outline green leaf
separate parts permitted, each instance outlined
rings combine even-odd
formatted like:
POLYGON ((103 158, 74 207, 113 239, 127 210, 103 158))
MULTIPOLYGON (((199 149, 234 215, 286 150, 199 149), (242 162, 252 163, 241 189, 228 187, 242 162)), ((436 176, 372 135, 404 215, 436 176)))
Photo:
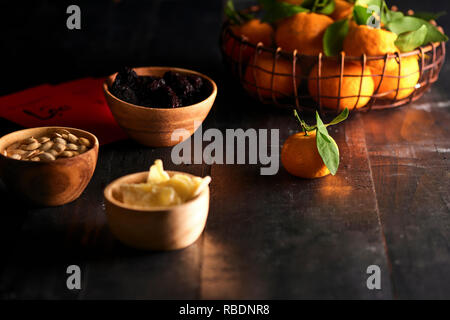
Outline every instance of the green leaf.
POLYGON ((418 30, 406 32, 399 35, 395 42, 395 45, 399 48, 401 52, 407 52, 411 51, 420 46, 423 44, 427 35, 427 27, 423 24, 418 30))
POLYGON ((241 21, 239 16, 236 11, 233 3, 232 0, 228 0, 226 4, 224 10, 225 14, 230 21, 234 24, 241 24, 242 21, 241 21))
MULTIPOLYGON (((376 16, 380 18, 379 20, 384 24, 386 24, 393 20, 397 19, 403 16, 403 13, 399 11, 391 11, 384 0, 356 0, 355 5, 366 8, 369 12, 375 12, 376 16)), ((371 25, 375 27, 379 27, 379 24, 374 25, 374 20, 372 19, 371 23, 367 23, 367 17, 364 23, 359 24, 366 24, 371 25)), ((362 11, 359 7, 357 10, 362 11)), ((359 14, 363 14, 360 11, 359 14)))
POLYGON ((244 12, 237 11, 237 12, 241 18, 245 21, 248 21, 255 18, 255 16, 251 14, 247 13, 242 13, 244 12))
POLYGON ((355 5, 364 6, 378 5, 379 7, 380 2, 384 1, 382 0, 356 0, 355 3, 355 5))
MULTIPOLYGON (((360 25, 369 25, 373 27, 379 28, 379 21, 385 19, 385 13, 387 8, 386 4, 384 0, 357 0, 355 3, 355 7, 358 6, 356 14, 358 15, 358 19, 357 23, 360 25), (360 8, 365 8, 363 13, 363 9, 360 8)), ((355 9, 354 12, 355 15, 355 9)))
POLYGON ((316 112, 317 129, 316 136, 316 144, 320 155, 325 165, 329 170, 332 175, 335 175, 339 166, 339 150, 337 145, 333 138, 329 135, 325 126, 320 118, 318 112, 316 112))
POLYGON ((398 11, 394 11, 388 10, 388 12, 386 14, 386 21, 383 21, 385 24, 400 18, 404 17, 404 14, 402 12, 398 11))
POLYGON ((318 132, 322 132, 324 135, 328 136, 328 133, 326 127, 320 117, 318 112, 316 110, 316 125, 318 132))
POLYGON ((343 43, 349 29, 349 23, 348 19, 344 19, 335 22, 329 26, 326 30, 324 34, 323 41, 324 52, 326 56, 335 56, 339 54, 343 49, 343 43))
POLYGON ((304 0, 301 5, 301 6, 310 10, 313 12, 319 13, 327 15, 332 14, 335 8, 335 1, 333 0, 304 0))
POLYGON ((425 38, 421 46, 432 42, 436 42, 447 41, 448 37, 443 34, 434 26, 428 22, 422 19, 410 16, 405 16, 401 18, 394 20, 387 24, 387 29, 399 35, 406 32, 415 31, 422 27, 422 25, 425 25, 427 29, 427 33, 425 38))
POLYGON ((347 119, 349 114, 349 112, 348 108, 345 108, 339 115, 335 117, 332 121, 325 125, 327 127, 331 125, 334 125, 339 123, 347 119))
POLYGON ((226 4, 224 10, 225 14, 232 24, 236 24, 239 25, 249 20, 254 18, 254 16, 250 14, 245 14, 241 12, 235 10, 234 4, 233 4, 232 0, 228 0, 226 4))
POLYGON ((440 17, 446 15, 446 11, 441 11, 436 13, 426 12, 417 12, 413 14, 413 17, 415 17, 428 21, 432 20, 436 20, 440 17))
POLYGON ((332 175, 336 175, 339 165, 339 150, 337 145, 334 139, 330 135, 326 136, 319 131, 316 135, 316 142, 319 153, 325 165, 329 170, 332 175))
POLYGON ((277 21, 294 15, 301 12, 309 12, 309 10, 301 6, 297 5, 293 5, 285 2, 281 2, 274 0, 259 0, 259 2, 263 7, 264 12, 264 16, 262 20, 266 22, 272 23, 277 21))
POLYGON ((423 44, 425 45, 426 44, 434 42, 443 42, 448 41, 448 37, 442 33, 434 26, 430 23, 424 20, 421 21, 424 21, 427 28, 427 34, 423 44))
MULTIPOLYGON (((386 2, 383 0, 357 0, 356 2, 355 0, 355 5, 357 5, 365 7, 378 7, 378 10, 380 10, 380 8, 384 9, 388 8, 386 2)), ((376 13, 379 14, 379 12, 376 13)))
POLYGON ((394 20, 388 23, 386 27, 391 31, 397 34, 400 34, 405 32, 414 31, 420 28, 426 21, 422 19, 414 17, 408 16, 404 16, 404 17, 394 20))
POLYGON ((332 14, 334 11, 336 6, 335 1, 336 0, 331 0, 325 5, 323 7, 319 12, 323 14, 328 15, 332 14))
POLYGON ((372 15, 370 11, 365 7, 357 5, 355 5, 353 11, 353 15, 355 22, 359 25, 366 25, 372 15))

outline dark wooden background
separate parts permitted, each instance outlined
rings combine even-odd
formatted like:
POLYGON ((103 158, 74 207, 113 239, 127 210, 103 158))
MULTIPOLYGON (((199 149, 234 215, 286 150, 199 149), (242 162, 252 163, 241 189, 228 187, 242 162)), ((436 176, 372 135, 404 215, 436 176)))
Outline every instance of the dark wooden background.
MULTIPOLYGON (((331 130, 342 152, 341 166, 337 175, 315 180, 303 180, 290 176, 282 167, 276 176, 260 176, 258 165, 193 165, 175 166, 170 161, 170 148, 146 148, 128 140, 102 147, 96 172, 88 187, 78 200, 62 207, 38 209, 25 207, 1 188, 0 273, 0 298, 5 299, 95 299, 99 298, 162 299, 356 298, 361 299, 397 298, 450 298, 450 173, 449 169, 450 65, 443 66, 439 82, 419 101, 403 108, 357 115, 331 130), (117 177, 145 169, 157 158, 163 159, 167 168, 212 176, 211 208, 205 232, 195 244, 182 251, 157 253, 136 251, 123 246, 112 237, 106 223, 102 195, 104 186, 117 177), (82 290, 69 291, 66 287, 66 266, 76 264, 82 268, 82 290), (382 289, 371 291, 366 288, 366 267, 373 264, 380 265, 382 272, 382 289)), ((122 66, 168 65, 196 69, 209 75, 219 84, 219 96, 203 128, 280 128, 280 143, 297 130, 296 122, 286 112, 262 106, 243 95, 226 76, 218 46, 223 2, 210 0, 118 1, 93 1, 34 1, 24 2, 2 1, 0 8, 1 64, 0 93, 5 94, 43 83, 57 83, 87 76, 106 76, 122 66), (65 26, 67 5, 78 2, 82 11, 82 31, 68 31, 65 26)), ((424 11, 449 10, 447 1, 399 1, 389 1, 404 10, 410 7, 424 11)), ((1 134, 20 129, 14 124, 0 120, 1 134)), ((450 30, 448 15, 439 20, 446 30, 450 30)), ((241 7, 249 1, 237 1, 241 7)))

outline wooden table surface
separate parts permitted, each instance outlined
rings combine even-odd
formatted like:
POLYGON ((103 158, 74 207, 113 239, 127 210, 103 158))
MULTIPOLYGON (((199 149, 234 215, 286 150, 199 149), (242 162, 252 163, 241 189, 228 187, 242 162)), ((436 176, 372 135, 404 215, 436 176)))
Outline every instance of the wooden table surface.
MULTIPOLYGON (((275 176, 260 176, 260 165, 174 165, 170 160, 170 148, 147 148, 128 140, 101 147, 95 176, 79 199, 67 205, 55 208, 29 208, 18 202, 2 187, 0 247, 2 262, 0 266, 0 299, 81 299, 113 298, 142 299, 200 299, 395 298, 450 298, 450 173, 449 169, 450 137, 450 65, 445 63, 438 83, 417 102, 397 109, 355 114, 344 123, 330 129, 341 150, 341 165, 337 175, 315 180, 302 180, 289 175, 282 167, 275 176), (210 211, 205 232, 192 246, 176 252, 145 252, 129 249, 113 238, 106 223, 102 190, 111 180, 126 174, 144 170, 157 158, 163 159, 167 168, 212 177, 210 211), (72 264, 80 265, 82 272, 82 289, 70 291, 66 288, 66 267, 72 264), (368 290, 366 269, 370 264, 381 267, 381 290, 368 290)), ((1 27, 2 38, 8 45, 1 54, 6 62, 2 74, 2 93, 18 91, 30 86, 49 82, 56 83, 86 76, 106 76, 124 65, 171 65, 196 69, 209 75, 218 82, 219 92, 215 105, 204 124, 204 128, 269 128, 280 128, 280 144, 299 128, 288 112, 262 106, 242 94, 226 75, 217 45, 222 17, 222 1, 122 1, 80 2, 83 22, 81 31, 71 32, 65 29, 65 4, 35 3, 25 11, 13 4, 3 4, 10 13, 1 27)), ((2 119, 0 135, 20 128, 2 119)), ((436 11, 445 10, 445 1, 436 1, 436 11)), ((415 7, 410 1, 396 1, 401 5, 415 7)), ((415 2, 425 10, 427 4, 415 2)), ((444 28, 450 21, 443 18, 444 28)))

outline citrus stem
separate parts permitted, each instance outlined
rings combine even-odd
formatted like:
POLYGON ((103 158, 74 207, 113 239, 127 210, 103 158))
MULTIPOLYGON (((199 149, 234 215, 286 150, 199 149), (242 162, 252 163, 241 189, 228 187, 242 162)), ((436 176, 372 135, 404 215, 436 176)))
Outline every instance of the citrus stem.
POLYGON ((307 132, 310 131, 312 131, 316 129, 316 126, 310 126, 305 123, 300 117, 296 109, 294 109, 294 115, 301 127, 303 132, 305 132, 305 136, 308 136, 307 132))
POLYGON ((315 12, 317 5, 318 0, 315 0, 315 1, 311 10, 313 12, 315 12))
POLYGON ((383 0, 380 0, 380 22, 379 26, 381 27, 381 23, 384 9, 384 5, 383 0))
POLYGON ((294 109, 293 112, 294 110, 294 117, 295 117, 297 121, 300 125, 302 129, 305 133, 306 136, 308 134, 305 132, 307 132, 306 128, 303 123, 298 114, 297 110, 294 109))

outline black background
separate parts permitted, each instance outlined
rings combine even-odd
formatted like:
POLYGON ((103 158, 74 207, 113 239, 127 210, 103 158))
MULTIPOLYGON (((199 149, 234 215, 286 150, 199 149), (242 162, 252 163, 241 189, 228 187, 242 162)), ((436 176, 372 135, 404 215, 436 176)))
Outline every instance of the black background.
MULTIPOLYGON (((44 83, 55 83, 88 76, 106 76, 116 71, 122 66, 169 65, 195 69, 210 74, 219 74, 222 70, 220 52, 217 44, 223 15, 221 9, 225 1, 215 0, 121 0, 65 1, 2 1, 0 5, 1 62, 2 70, 0 94, 16 91, 27 87, 44 83), (71 4, 80 5, 82 16, 82 30, 67 30, 66 25, 66 7, 71 4)), ((422 1, 405 1, 396 0, 388 3, 398 5, 402 11, 412 7, 417 11, 426 11, 437 12, 446 10, 449 1, 444 0, 422 1)), ((448 15, 438 20, 445 30, 450 28, 450 20, 448 15)), ((236 7, 243 8, 255 1, 235 1, 236 7)))

